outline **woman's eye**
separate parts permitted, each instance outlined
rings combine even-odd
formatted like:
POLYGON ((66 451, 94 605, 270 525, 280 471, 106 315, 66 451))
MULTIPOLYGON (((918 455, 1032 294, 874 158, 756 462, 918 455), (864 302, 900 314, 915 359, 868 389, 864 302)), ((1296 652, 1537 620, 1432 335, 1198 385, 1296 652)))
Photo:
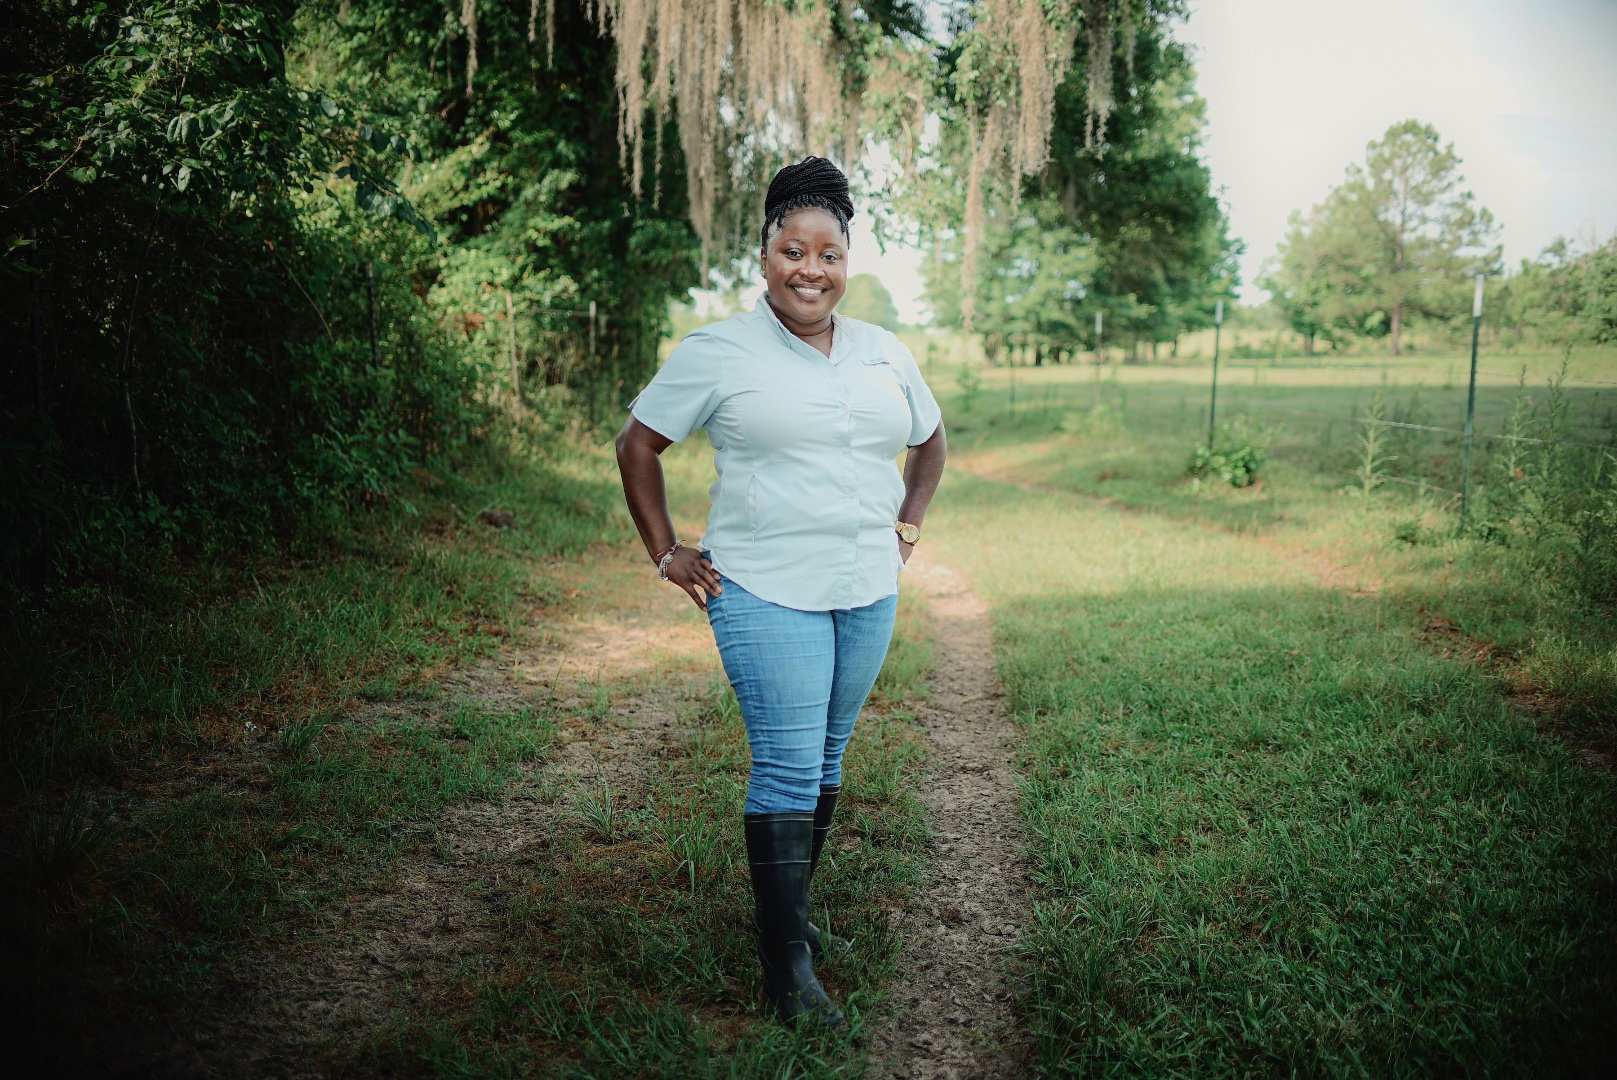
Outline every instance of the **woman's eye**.
POLYGON ((834 252, 826 252, 823 257, 824 258, 829 261, 836 261, 840 257, 834 252))
POLYGON ((799 249, 793 248, 789 248, 784 251, 783 254, 790 259, 797 259, 802 257, 802 253, 799 249))

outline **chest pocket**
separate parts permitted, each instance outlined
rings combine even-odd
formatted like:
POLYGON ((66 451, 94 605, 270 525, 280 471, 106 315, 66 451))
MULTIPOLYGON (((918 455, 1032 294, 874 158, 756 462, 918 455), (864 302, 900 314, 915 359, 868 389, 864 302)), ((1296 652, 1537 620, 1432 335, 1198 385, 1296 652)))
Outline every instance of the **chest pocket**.
POLYGON ((907 388, 897 366, 886 356, 878 354, 861 358, 873 396, 879 399, 893 398, 907 404, 907 388))

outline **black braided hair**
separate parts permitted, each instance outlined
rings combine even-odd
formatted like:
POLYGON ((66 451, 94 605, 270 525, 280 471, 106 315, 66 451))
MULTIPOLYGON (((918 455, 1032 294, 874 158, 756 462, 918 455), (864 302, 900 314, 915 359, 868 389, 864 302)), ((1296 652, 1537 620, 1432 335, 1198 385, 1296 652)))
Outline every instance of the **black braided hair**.
POLYGON ((766 194, 764 223, 761 232, 761 247, 767 249, 771 232, 795 211, 807 209, 823 210, 836 218, 846 239, 851 239, 850 222, 855 213, 848 181, 844 173, 828 159, 810 156, 801 162, 783 167, 774 177, 766 194))

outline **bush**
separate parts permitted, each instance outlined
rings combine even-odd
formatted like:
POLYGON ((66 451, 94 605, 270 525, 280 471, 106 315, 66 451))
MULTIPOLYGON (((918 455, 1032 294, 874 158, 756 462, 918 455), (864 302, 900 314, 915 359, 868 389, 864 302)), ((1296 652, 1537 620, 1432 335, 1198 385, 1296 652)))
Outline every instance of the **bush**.
POLYGON ((1245 488, 1257 482, 1259 469, 1269 460, 1268 449, 1273 437, 1272 432, 1251 423, 1243 416, 1219 426, 1213 445, 1196 447, 1188 472, 1194 477, 1216 476, 1234 488, 1245 488))

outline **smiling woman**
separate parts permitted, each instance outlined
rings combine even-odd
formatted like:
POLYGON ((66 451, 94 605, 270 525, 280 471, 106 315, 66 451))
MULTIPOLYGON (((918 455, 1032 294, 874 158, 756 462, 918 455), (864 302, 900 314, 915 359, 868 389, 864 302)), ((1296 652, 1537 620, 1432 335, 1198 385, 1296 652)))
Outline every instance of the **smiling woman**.
POLYGON ((753 310, 687 335, 636 401, 616 444, 626 498, 644 544, 662 577, 677 584, 707 613, 751 743, 752 767, 745 807, 745 829, 765 990, 783 1018, 839 1027, 847 1022, 814 975, 813 958, 850 945, 808 923, 809 885, 840 791, 843 753, 886 655, 896 616, 897 580, 943 472, 946 449, 940 410, 908 349, 886 330, 834 313, 847 285, 849 224, 854 212, 845 175, 827 160, 811 157, 778 173, 766 198, 761 255, 767 291, 753 310), (680 543, 669 515, 659 454, 705 427, 718 472, 706 534, 693 548, 680 543), (910 449, 902 477, 893 462, 906 445, 910 449))

